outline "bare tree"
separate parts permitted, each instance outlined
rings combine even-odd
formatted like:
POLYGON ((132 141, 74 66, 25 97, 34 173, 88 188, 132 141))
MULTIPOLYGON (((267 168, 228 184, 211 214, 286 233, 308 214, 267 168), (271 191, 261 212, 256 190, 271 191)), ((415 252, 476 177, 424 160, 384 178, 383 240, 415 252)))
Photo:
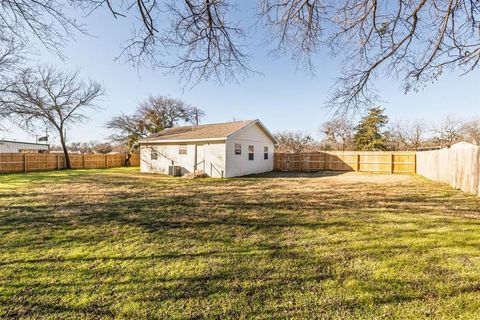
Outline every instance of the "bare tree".
POLYGON ((93 81, 86 82, 81 80, 78 72, 61 72, 50 66, 39 66, 35 68, 27 68, 22 70, 10 86, 0 102, 0 108, 8 113, 10 120, 26 128, 31 128, 38 125, 47 125, 57 131, 65 156, 67 168, 71 168, 65 135, 68 128, 86 120, 86 110, 96 108, 95 102, 103 93, 102 87, 97 83, 93 81))
POLYGON ((480 146, 480 117, 476 118, 466 122, 463 129, 464 133, 465 140, 480 146))
POLYGON ((353 147, 353 139, 355 131, 355 127, 351 121, 345 118, 338 117, 326 122, 322 124, 321 131, 326 137, 326 141, 324 141, 327 145, 332 146, 334 150, 346 150, 353 147))
POLYGON ((93 153, 95 147, 98 143, 95 141, 89 141, 87 142, 74 142, 70 143, 67 147, 68 147, 69 151, 84 154, 93 153))
POLYGON ((464 133, 464 123, 460 120, 452 116, 447 116, 441 120, 438 124, 434 125, 432 131, 435 135, 434 139, 441 147, 445 147, 449 148, 453 144, 461 140, 464 133))
POLYGON ((97 153, 103 154, 107 154, 113 151, 114 150, 114 146, 112 144, 105 142, 101 143, 96 143, 93 149, 94 152, 97 153))
POLYGON ((298 153, 303 151, 312 146, 314 140, 310 135, 303 133, 299 131, 293 132, 283 131, 285 132, 278 133, 274 135, 278 143, 276 146, 276 152, 298 153))
POLYGON ((406 121, 399 121, 395 123, 390 131, 390 138, 396 145, 396 149, 403 150, 415 150, 421 147, 425 144, 427 129, 426 125, 422 120, 417 120, 412 122, 406 121))
POLYGON ((205 115, 204 112, 196 107, 192 106, 181 100, 162 96, 152 96, 140 103, 134 114, 130 115, 123 114, 112 118, 106 125, 109 128, 117 131, 119 133, 111 137, 115 141, 125 143, 131 149, 137 148, 138 140, 149 135, 157 133, 167 128, 173 127, 182 122, 187 123, 198 124, 201 118, 205 115))

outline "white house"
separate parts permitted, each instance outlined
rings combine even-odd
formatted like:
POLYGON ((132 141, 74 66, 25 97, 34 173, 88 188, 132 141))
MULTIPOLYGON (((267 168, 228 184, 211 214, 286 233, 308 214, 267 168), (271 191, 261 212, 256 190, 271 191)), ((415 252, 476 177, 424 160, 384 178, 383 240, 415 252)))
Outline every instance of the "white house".
POLYGON ((250 120, 246 121, 236 121, 232 122, 170 128, 140 141, 140 172, 155 172, 173 175, 176 170, 181 175, 192 172, 202 172, 212 177, 233 177, 266 172, 273 170, 273 158, 275 139, 265 126, 258 120, 250 120))
POLYGON ((49 144, 34 143, 30 142, 26 142, 7 140, 2 139, 0 142, 0 153, 46 153, 49 149, 49 144))

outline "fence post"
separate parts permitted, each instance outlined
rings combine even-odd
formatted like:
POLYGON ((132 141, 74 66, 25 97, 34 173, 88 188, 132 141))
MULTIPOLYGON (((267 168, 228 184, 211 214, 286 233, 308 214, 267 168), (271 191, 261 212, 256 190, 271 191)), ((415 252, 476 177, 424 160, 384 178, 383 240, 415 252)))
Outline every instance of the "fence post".
POLYGON ((356 170, 357 172, 360 171, 360 155, 358 152, 356 155, 356 170))
POLYGON ((105 167, 108 168, 108 154, 105 154, 105 167))
POLYGON ((25 154, 23 155, 24 169, 25 174, 27 171, 27 154, 25 154))
POLYGON ((57 153, 56 158, 56 169, 59 170, 60 168, 59 160, 59 156, 57 153))
POLYGON ((390 159, 390 174, 393 174, 394 172, 394 155, 392 152, 390 159))
POLYGON ((85 169, 85 154, 82 154, 82 168, 85 169))

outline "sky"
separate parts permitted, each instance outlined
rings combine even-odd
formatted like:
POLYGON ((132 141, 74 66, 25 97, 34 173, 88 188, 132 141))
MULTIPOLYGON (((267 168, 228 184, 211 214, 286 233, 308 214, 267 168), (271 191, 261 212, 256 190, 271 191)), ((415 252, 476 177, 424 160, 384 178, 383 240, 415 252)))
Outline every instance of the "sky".
MULTIPOLYGON (((206 115, 202 123, 224 122, 236 119, 260 119, 272 132, 289 131, 301 131, 319 138, 319 126, 333 115, 325 106, 325 102, 340 70, 338 62, 325 53, 320 53, 314 60, 317 72, 315 76, 301 70, 287 57, 271 58, 262 42, 265 36, 257 32, 249 39, 252 68, 260 73, 238 82, 221 84, 213 83, 202 83, 192 88, 187 88, 173 75, 148 68, 137 70, 114 59, 119 54, 121 43, 128 38, 132 23, 127 19, 114 19, 105 11, 98 11, 85 19, 88 30, 93 36, 77 35, 75 41, 69 42, 64 51, 67 59, 63 60, 38 46, 30 63, 47 63, 66 70, 80 70, 82 76, 98 81, 104 86, 106 94, 98 103, 100 109, 92 113, 87 123, 68 130, 67 137, 68 142, 101 141, 107 139, 113 132, 105 127, 105 122, 113 116, 122 113, 132 113, 140 102, 150 95, 162 95, 181 99, 204 110, 206 115)), ((443 75, 439 81, 430 84, 420 92, 404 94, 400 81, 394 78, 379 79, 374 83, 383 101, 380 106, 384 108, 391 121, 421 119, 429 123, 437 122, 443 117, 451 115, 464 119, 480 116, 480 72, 477 70, 464 76, 452 73, 443 75)), ((43 132, 27 132, 7 123, 8 132, 0 133, 0 138, 30 141, 35 141, 35 135, 43 132)), ((248 10, 240 10, 235 17, 252 26, 255 22, 250 19, 248 10)), ((50 143, 58 144, 56 140, 50 143)))

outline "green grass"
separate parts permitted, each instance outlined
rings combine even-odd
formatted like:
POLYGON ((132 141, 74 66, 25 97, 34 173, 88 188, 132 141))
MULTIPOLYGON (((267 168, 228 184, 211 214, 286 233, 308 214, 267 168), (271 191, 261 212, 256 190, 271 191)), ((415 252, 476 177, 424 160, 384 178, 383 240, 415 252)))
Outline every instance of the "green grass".
POLYGON ((321 318, 352 319, 393 318, 478 319, 480 314, 480 199, 419 177, 357 174, 270 174, 248 178, 187 180, 138 173, 132 168, 85 170, 0 175, 0 318, 160 318, 261 318, 321 318))

